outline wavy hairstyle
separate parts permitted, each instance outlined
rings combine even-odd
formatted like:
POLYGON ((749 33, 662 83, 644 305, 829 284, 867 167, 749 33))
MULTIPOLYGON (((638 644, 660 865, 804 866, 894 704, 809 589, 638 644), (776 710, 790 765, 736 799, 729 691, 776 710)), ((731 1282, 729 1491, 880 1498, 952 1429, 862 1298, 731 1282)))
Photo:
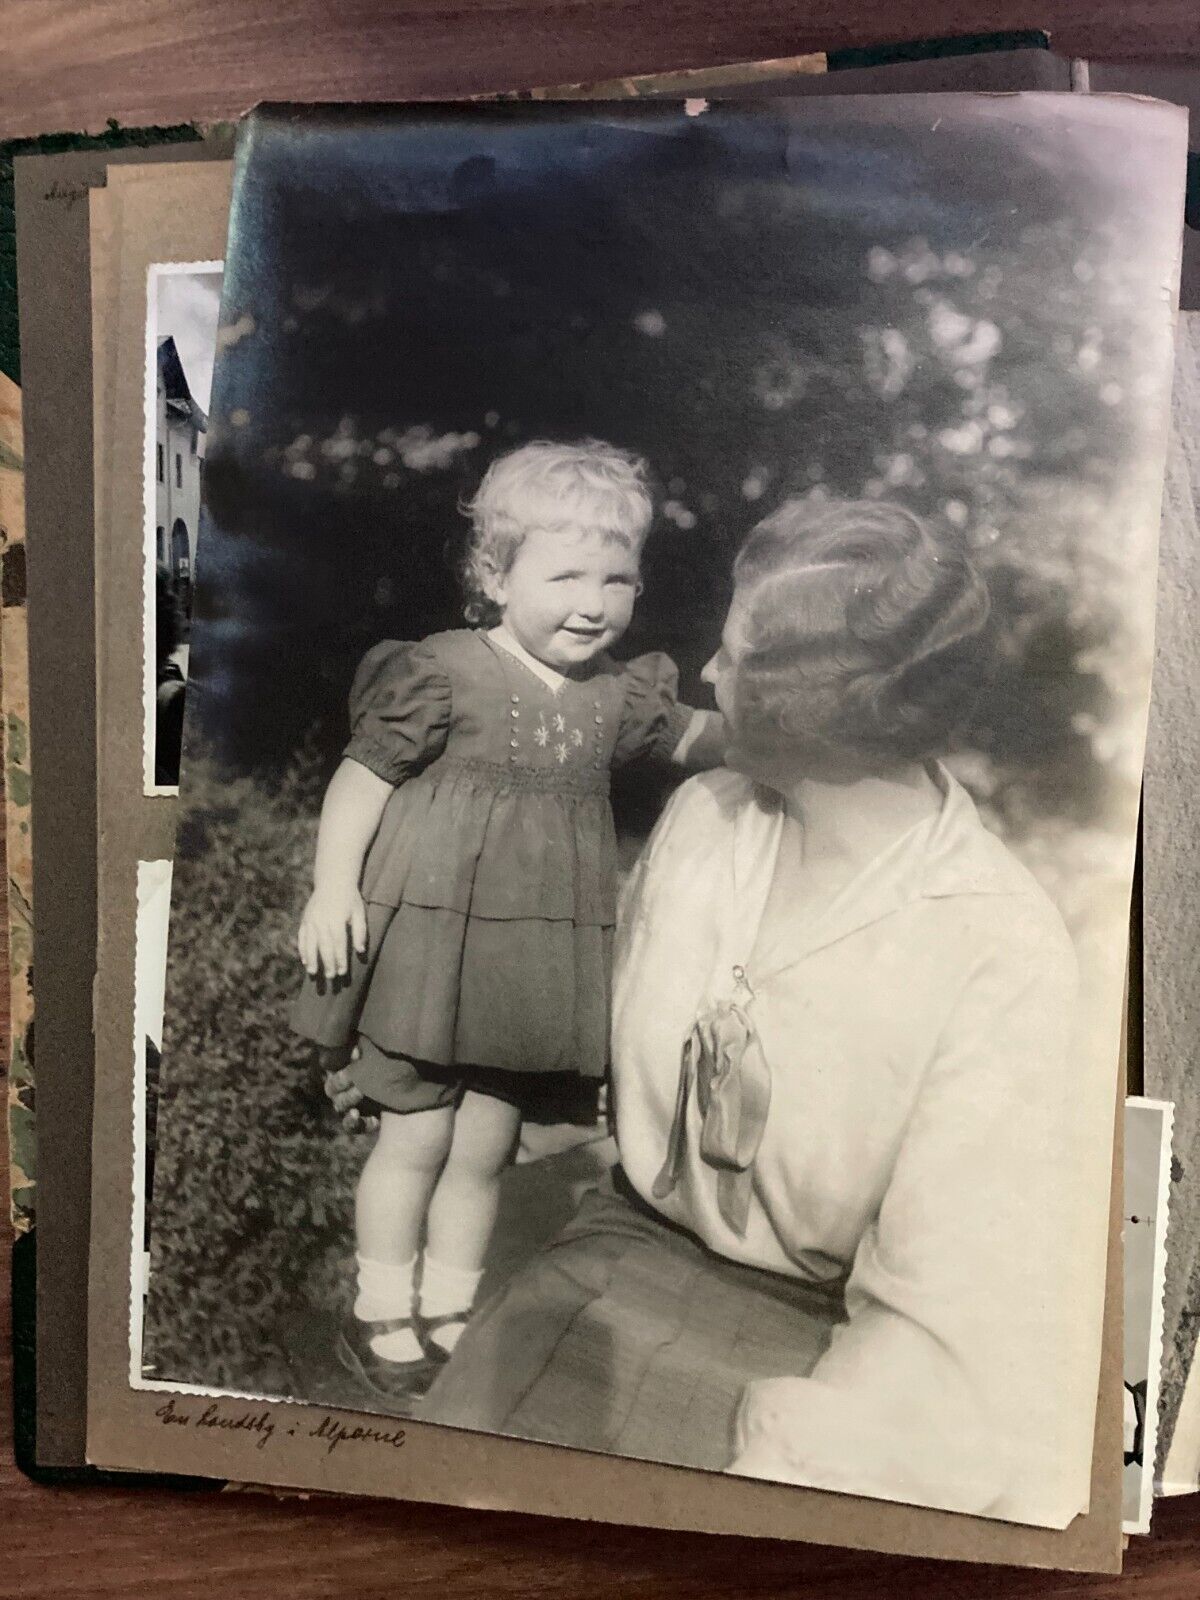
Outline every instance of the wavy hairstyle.
POLYGON ((900 505, 874 501, 792 499, 754 527, 735 561, 734 580, 748 645, 738 663, 734 693, 738 742, 750 748, 785 750, 805 761, 832 759, 857 771, 878 771, 898 761, 923 761, 946 753, 974 707, 981 685, 981 640, 990 612, 988 591, 957 534, 936 529, 900 505))
POLYGON ((500 621, 500 609, 487 597, 485 580, 489 572, 507 574, 525 537, 535 528, 588 530, 619 541, 639 556, 654 514, 646 462, 639 456, 594 438, 572 444, 533 440, 492 461, 474 497, 460 508, 472 523, 461 571, 465 598, 464 615, 473 626, 488 627, 500 621))

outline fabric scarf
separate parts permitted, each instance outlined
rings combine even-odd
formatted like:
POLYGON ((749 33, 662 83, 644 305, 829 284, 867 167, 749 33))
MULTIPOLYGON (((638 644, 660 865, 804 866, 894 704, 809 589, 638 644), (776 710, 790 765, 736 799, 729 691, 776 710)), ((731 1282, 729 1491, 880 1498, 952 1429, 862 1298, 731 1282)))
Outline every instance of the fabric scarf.
POLYGON ((722 1219, 740 1236, 745 1236, 752 1190, 752 1169, 765 1129, 771 1094, 770 1071, 748 1008, 754 998, 741 967, 734 967, 735 997, 702 1011, 683 1045, 676 1103, 665 1162, 652 1187, 655 1199, 667 1199, 680 1180, 685 1155, 687 1107, 693 1088, 702 1121, 699 1148, 702 1159, 717 1170, 717 1200, 722 1219))

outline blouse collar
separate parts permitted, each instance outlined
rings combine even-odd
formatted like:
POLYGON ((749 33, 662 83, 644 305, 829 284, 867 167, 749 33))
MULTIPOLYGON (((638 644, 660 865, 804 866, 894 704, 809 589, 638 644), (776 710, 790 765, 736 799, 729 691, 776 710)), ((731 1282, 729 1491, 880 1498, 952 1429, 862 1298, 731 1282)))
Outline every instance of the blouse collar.
MULTIPOLYGON (((1025 887, 1025 874, 1001 843, 985 830, 969 795, 940 762, 929 766, 942 798, 938 808, 888 846, 825 905, 796 918, 770 948, 757 951, 752 966, 760 982, 917 900, 965 895, 1006 895, 1025 887)), ((731 845, 735 913, 726 919, 722 955, 731 963, 749 963, 775 869, 783 823, 783 807, 773 794, 753 788, 734 815, 731 845)))
POLYGON ((512 656, 543 682, 552 693, 557 694, 567 680, 565 675, 537 659, 521 645, 502 623, 488 630, 487 638, 512 656))

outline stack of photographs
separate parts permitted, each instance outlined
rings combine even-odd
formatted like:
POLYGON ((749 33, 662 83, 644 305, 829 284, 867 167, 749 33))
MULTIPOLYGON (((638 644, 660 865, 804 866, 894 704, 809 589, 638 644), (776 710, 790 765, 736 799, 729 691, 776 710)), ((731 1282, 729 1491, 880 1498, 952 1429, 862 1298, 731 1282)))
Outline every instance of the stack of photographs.
POLYGON ((1156 1457, 1190 1450, 1182 1357, 1161 1376, 1175 1082, 1146 1070, 1130 1041, 1130 919, 1154 644, 1157 545, 1171 418, 1187 121, 1175 106, 1071 90, 1068 64, 1030 51, 1031 93, 997 96, 866 73, 832 91, 811 62, 577 98, 409 107, 264 108, 193 147, 18 163, 23 282, 57 242, 61 273, 22 303, 29 585, 27 726, 21 606, 5 610, 10 861, 30 827, 19 778, 27 731, 37 754, 32 869, 38 952, 39 1091, 37 1464, 203 1477, 805 1540, 986 1562, 1116 1571, 1125 1535, 1149 1530, 1156 1457), (83 273, 90 356, 72 484, 44 452, 48 420, 77 375, 52 353, 83 273), (94 683, 60 719, 53 683, 94 683))

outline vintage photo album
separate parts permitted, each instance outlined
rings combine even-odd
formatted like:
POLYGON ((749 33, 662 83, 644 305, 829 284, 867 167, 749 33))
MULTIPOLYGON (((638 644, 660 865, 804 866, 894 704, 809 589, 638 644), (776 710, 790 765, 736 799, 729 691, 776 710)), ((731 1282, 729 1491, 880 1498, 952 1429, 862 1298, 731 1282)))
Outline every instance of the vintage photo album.
POLYGON ((3 654, 13 1027, 10 1090, 20 1441, 26 1469, 52 1479, 100 1472, 423 1500, 1008 1564, 1118 1571, 1125 1537, 1149 1531, 1153 1493, 1195 1489, 1192 994, 1185 950, 1194 823, 1196 313, 1178 309, 1189 135, 1181 106, 1104 87, 1043 50, 832 73, 821 58, 455 104, 267 107, 185 142, 16 160, 22 387, 2 390, 3 654))

